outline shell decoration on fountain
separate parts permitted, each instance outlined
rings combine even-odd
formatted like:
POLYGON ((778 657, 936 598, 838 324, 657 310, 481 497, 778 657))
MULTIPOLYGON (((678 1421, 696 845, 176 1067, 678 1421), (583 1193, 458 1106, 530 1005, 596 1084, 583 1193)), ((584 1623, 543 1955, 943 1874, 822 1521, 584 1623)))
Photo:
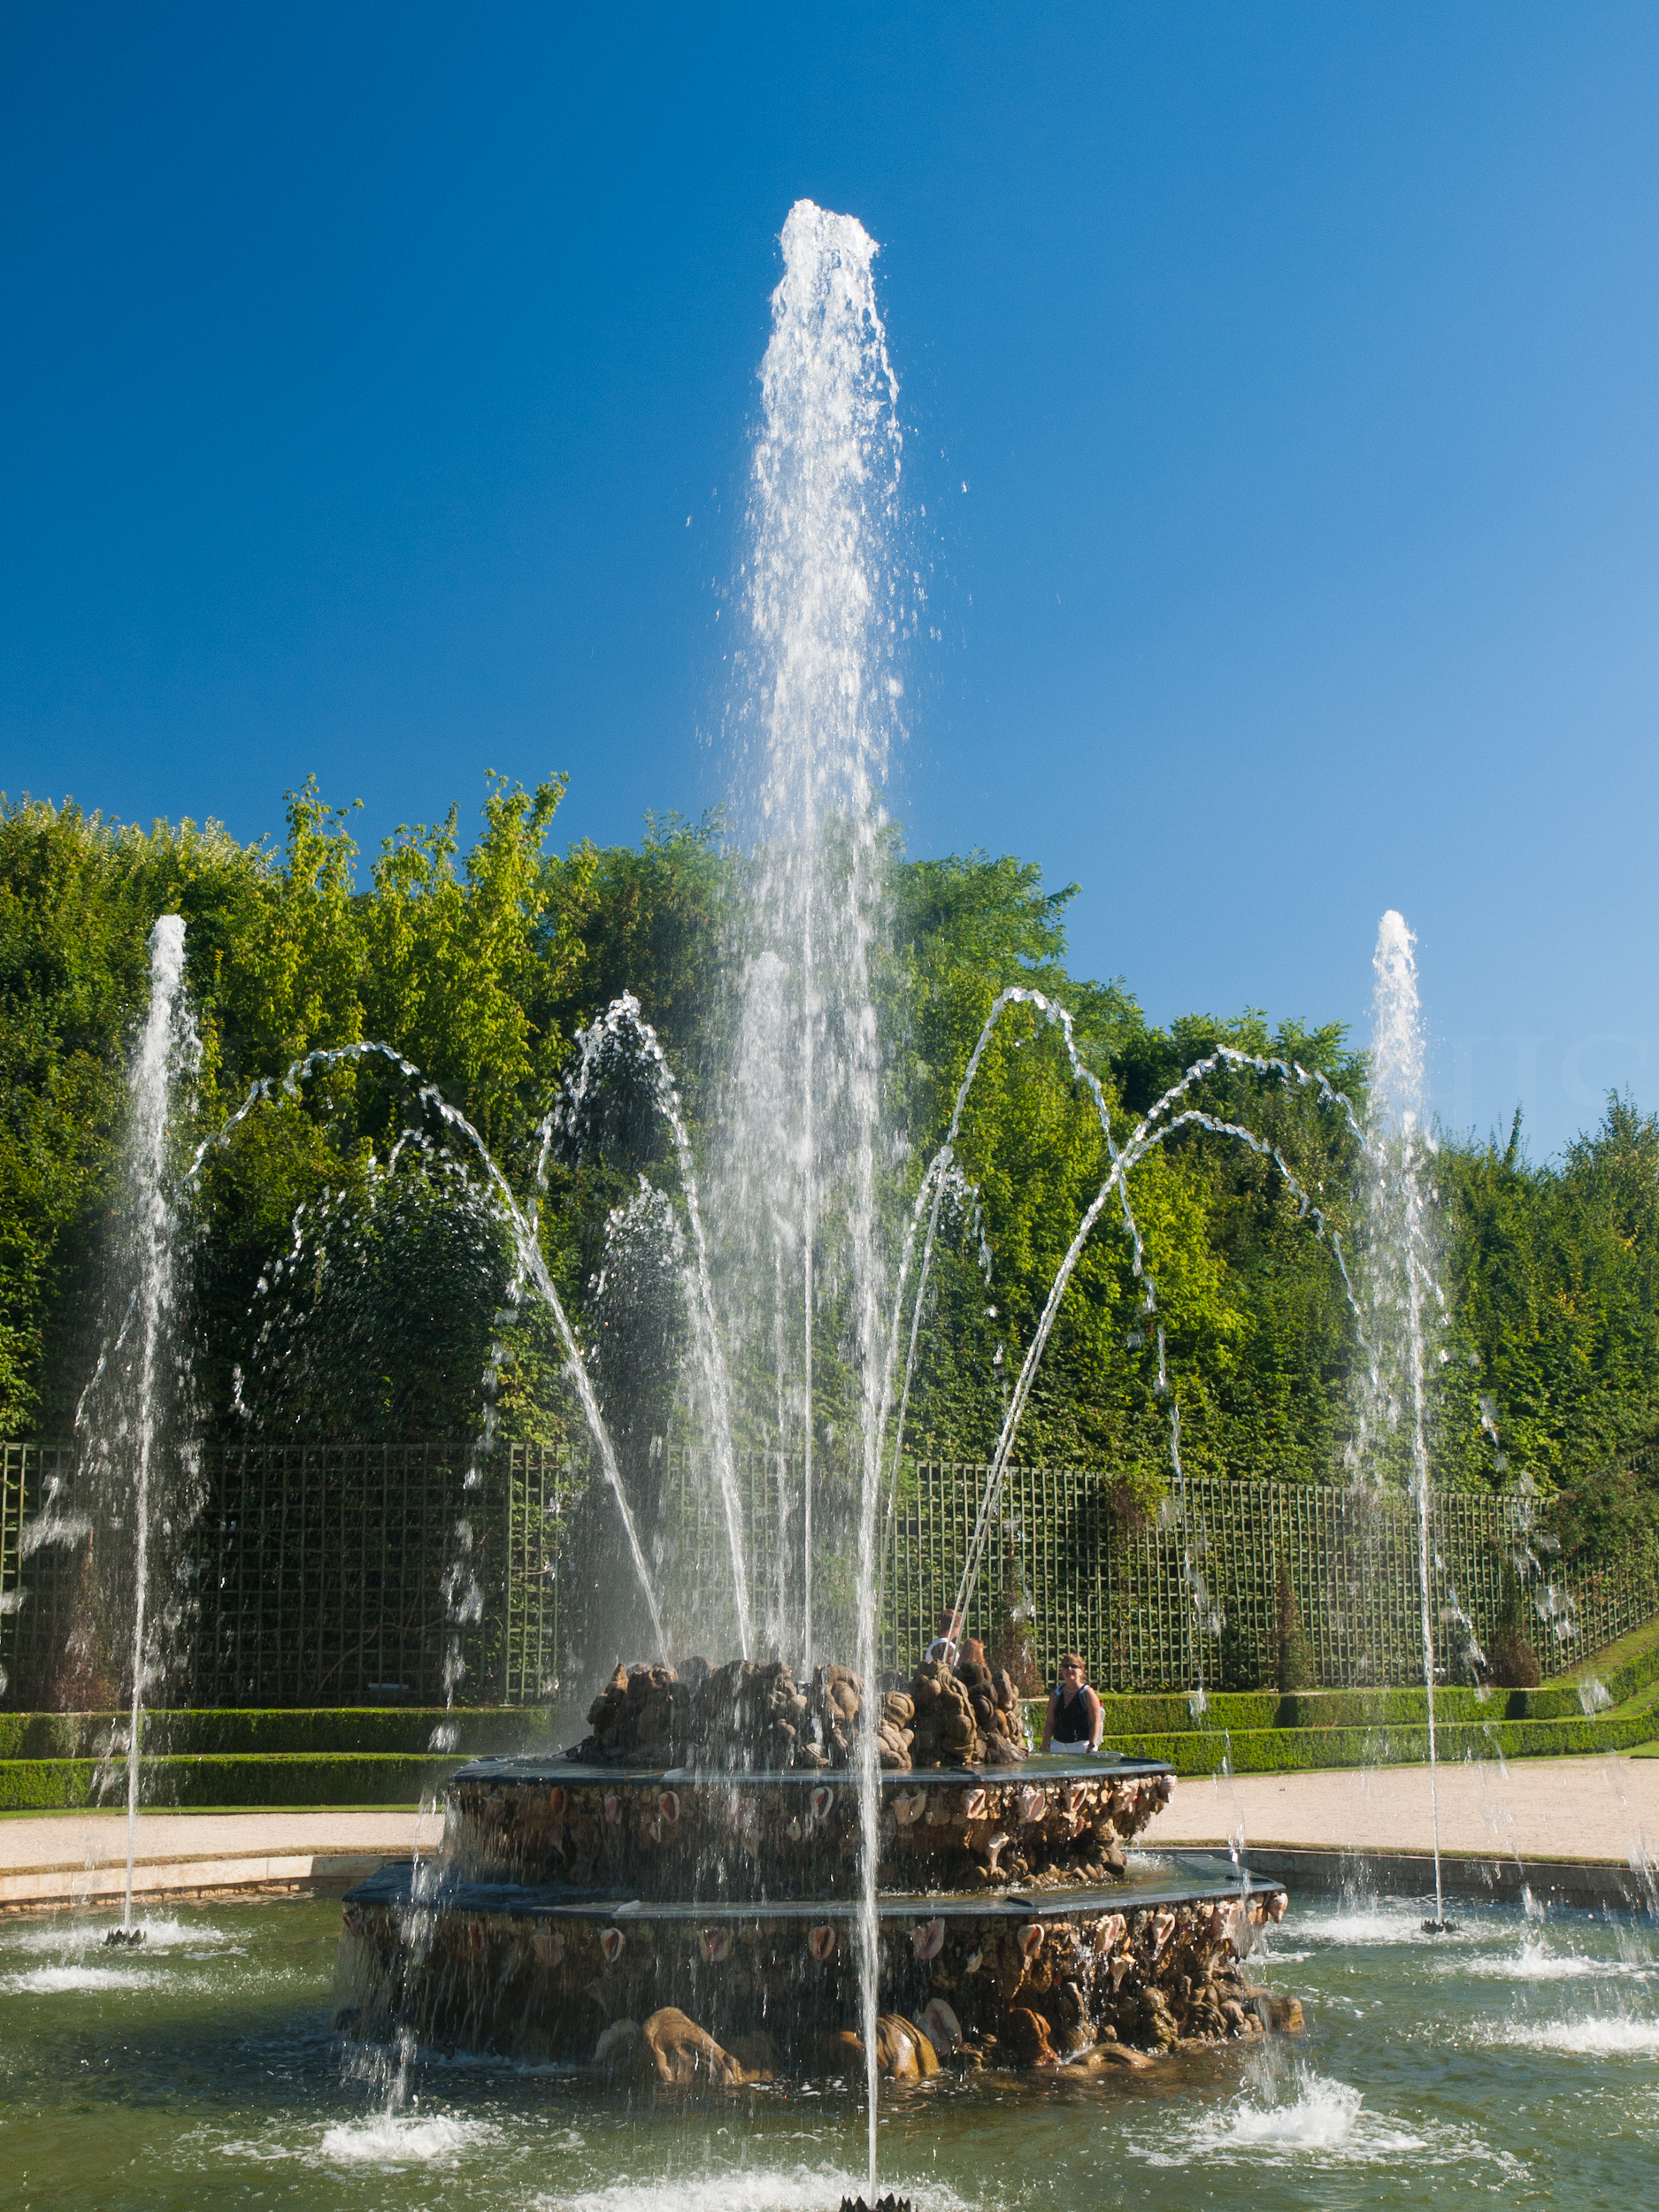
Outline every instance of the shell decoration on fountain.
POLYGON ((539 1963, 548 1969, 557 1968, 563 1962, 565 1948, 563 1937, 557 1932, 541 1932, 535 1936, 533 1942, 534 1953, 539 1963))
MULTIPOLYGON (((364 1924, 346 1958, 355 1981, 351 2008, 336 2024, 376 2040, 405 2027, 422 2042, 482 2050, 514 2044, 556 2057, 589 2056, 597 2016, 618 2030, 618 2059, 641 2030, 622 2019, 653 2004, 652 1985, 697 2005, 697 2027, 730 2048, 763 2018, 778 2061, 807 2075, 822 2067, 828 2041, 844 2067, 852 1976, 841 1970, 845 1924, 780 1918, 763 1933, 725 1908, 642 1921, 635 1955, 646 1983, 620 1963, 625 1932, 595 1912, 551 1928, 512 1909, 454 1910, 449 1939, 430 1948, 420 1974, 408 1975, 399 1934, 402 1902, 383 1882, 378 1900, 357 1905, 364 1924), (483 1960, 472 1955, 469 1925, 479 1926, 483 1960), (612 1972, 592 1978, 595 1947, 612 1972), (564 1973, 545 1970, 559 1942, 564 1973), (807 1972, 803 1944, 821 1970, 807 1972)), ((1294 1999, 1256 2005, 1245 1968, 1227 1945, 1212 1942, 1216 1898, 1204 1895, 1171 1907, 1110 1914, 1058 1903, 1050 1917, 1022 1924, 1007 1900, 986 1899, 918 1923, 907 1913, 886 1922, 877 1968, 894 2017, 914 2023, 941 2058, 998 2038, 996 2065, 1048 2063, 1041 2051, 1077 2054, 1087 2031, 1110 2047, 1150 2055, 1297 2029, 1294 1999), (930 1952, 936 1926, 943 1930, 942 1947, 930 1952)), ((1268 1889, 1243 1901, 1239 1917, 1253 1926, 1271 1920, 1281 1893, 1268 1889)))
POLYGON ((1018 1816, 1021 1822, 1027 1824, 1034 1824, 1043 1818, 1047 1804, 1046 1793, 1040 1786, 1027 1786, 1019 1791, 1017 1801, 1018 1816))
POLYGON ((603 1801, 603 1810, 605 1823, 615 1825, 620 1818, 621 1801, 618 1794, 613 1792, 606 1794, 603 1801))
POLYGON ((913 1955, 918 1962, 927 1962, 937 1957, 943 1947, 945 1937, 945 1924, 942 1918, 935 1917, 925 1923, 918 1923, 912 1932, 913 1955))
POLYGON ((827 1786, 819 1784, 811 1790, 809 1802, 813 1820, 822 1820, 829 1809, 832 1801, 832 1793, 827 1786))
POLYGON ((678 1793, 672 1790, 664 1790, 657 1800, 659 1816, 663 1821, 671 1824, 678 1822, 680 1816, 680 1802, 678 1793))
POLYGON ((1095 1925, 1093 1939, 1096 1950, 1110 1953, 1121 1945, 1126 1930, 1126 1923, 1123 1913, 1112 1913, 1095 1925))
POLYGON ((918 1791, 898 1794, 892 1802, 895 1819, 900 1826, 907 1827, 914 1825, 923 1818, 926 1811, 927 1801, 926 1791, 918 1791))
POLYGON ((468 1949, 476 1955, 482 1952, 485 1947, 485 1933, 481 1920, 471 1919, 466 1923, 465 1931, 468 1949))
POLYGON ((565 1788, 560 1786, 555 1786, 548 1792, 548 1810, 550 1816, 557 1820, 565 1812, 568 1801, 568 1795, 565 1788))

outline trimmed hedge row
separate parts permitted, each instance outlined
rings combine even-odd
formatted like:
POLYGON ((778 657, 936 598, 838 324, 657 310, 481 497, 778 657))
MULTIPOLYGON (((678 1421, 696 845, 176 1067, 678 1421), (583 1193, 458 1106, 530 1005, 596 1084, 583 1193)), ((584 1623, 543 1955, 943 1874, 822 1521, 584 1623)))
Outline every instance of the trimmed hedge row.
MULTIPOLYGON (((145 1716, 143 1741, 147 1756, 304 1755, 428 1755, 434 1730, 448 1720, 455 1728, 457 1757, 552 1748, 552 1716, 548 1709, 458 1709, 447 1715, 442 1708, 159 1710, 145 1716)), ((0 1759, 96 1759, 127 1719, 126 1714, 0 1713, 0 1759)))
MULTIPOLYGON (((147 1807, 381 1805, 411 1807, 442 1791, 457 1759, 392 1754, 266 1754, 147 1757, 142 1761, 142 1801, 147 1807)), ((1125 1755, 1166 1760, 1182 1776, 1209 1777, 1229 1755, 1234 1773, 1288 1772, 1371 1765, 1419 1763, 1427 1758, 1427 1729, 1409 1724, 1381 1732, 1372 1727, 1271 1728, 1199 1732, 1190 1728, 1110 1738, 1108 1747, 1125 1755)), ((1502 1755, 1507 1759, 1628 1750, 1653 1735, 1654 1716, 1641 1713, 1611 1717, 1452 1724, 1436 1731, 1440 1756, 1447 1762, 1502 1755)), ((93 1759, 40 1758, 0 1760, 0 1811, 73 1809, 114 1801, 116 1792, 96 1797, 98 1776, 111 1779, 110 1768, 93 1759)))
MULTIPOLYGON (((417 1757, 395 1754, 343 1755, 269 1754, 147 1758, 141 1760, 141 1801, 146 1809, 212 1807, 414 1806, 440 1793, 457 1763, 455 1757, 417 1757)), ((91 1759, 0 1760, 0 1811, 82 1809, 96 1805, 112 1807, 124 1793, 108 1764, 91 1759), (98 1793, 99 1777, 119 1785, 98 1793)))
MULTIPOLYGON (((1182 1776, 1212 1777, 1229 1756, 1234 1774, 1425 1763, 1428 1756, 1427 1726, 1405 1725, 1381 1732, 1367 1727, 1269 1729, 1202 1734, 1190 1730, 1107 1739, 1106 1747, 1124 1755, 1164 1760, 1182 1776)), ((1501 1755, 1506 1759, 1627 1750, 1654 1735, 1654 1716, 1645 1713, 1610 1718, 1531 1721, 1493 1720, 1478 1725, 1455 1723, 1436 1730, 1437 1753, 1443 1763, 1501 1755)))
MULTIPOLYGON (((1110 1740, 1133 1732, 1211 1735, 1222 1732, 1336 1728, 1379 1730, 1426 1724, 1426 1696, 1421 1686, 1385 1689, 1206 1694, 1205 1710, 1194 1719, 1186 1695, 1114 1694, 1102 1696, 1103 1736, 1110 1740)), ((1531 1691, 1494 1691, 1484 1696, 1469 1687, 1439 1688, 1435 1696, 1436 1724, 1480 1725, 1494 1721, 1575 1719, 1585 1717, 1576 1686, 1555 1686, 1531 1691)), ((1027 1701, 1035 1731, 1041 1735, 1044 1700, 1027 1701)), ((1633 1694, 1608 1684, 1617 1703, 1633 1694)))
MULTIPOLYGON (((456 1757, 556 1749, 550 1709, 393 1708, 159 1710, 145 1717, 146 1757, 299 1755, 316 1756, 382 1755, 431 1756, 432 1732, 448 1719, 456 1729, 456 1757)), ((1426 1724, 1426 1704, 1422 1688, 1213 1694, 1196 1720, 1181 1694, 1112 1694, 1102 1698, 1106 1740, 1155 1734, 1198 1736, 1286 1730, 1387 1730, 1426 1724)), ((0 1713, 0 1761, 96 1761, 127 1719, 123 1713, 0 1713)), ((1437 1724, 1484 1726, 1497 1721, 1578 1721, 1584 1717, 1576 1686, 1569 1683, 1480 1696, 1467 1687, 1436 1691, 1437 1724)), ((1651 1647, 1613 1672, 1605 1684, 1617 1706, 1659 1678, 1658 1636, 1651 1647)), ((1034 1733, 1041 1733, 1043 1702, 1027 1701, 1034 1733)))
MULTIPOLYGON (((1383 1691, 1299 1692, 1279 1699, 1275 1725, 1281 1727, 1340 1726, 1384 1728, 1427 1724, 1427 1700, 1422 1687, 1402 1687, 1383 1691)), ((1435 1724, 1480 1725, 1494 1721, 1583 1719, 1586 1717, 1575 1685, 1531 1690, 1492 1690, 1484 1694, 1471 1687, 1436 1688, 1435 1724)))
POLYGON ((1616 1705, 1621 1703, 1659 1678, 1659 1630, 1655 1630, 1646 1650, 1639 1653, 1615 1671, 1605 1685, 1616 1705))

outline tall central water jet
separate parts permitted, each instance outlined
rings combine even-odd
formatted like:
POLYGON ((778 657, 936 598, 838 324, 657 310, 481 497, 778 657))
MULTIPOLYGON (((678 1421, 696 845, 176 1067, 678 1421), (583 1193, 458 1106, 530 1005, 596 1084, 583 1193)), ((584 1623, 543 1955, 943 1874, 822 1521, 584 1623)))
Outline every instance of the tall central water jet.
MULTIPOLYGON (((857 1486, 858 1670, 874 1683, 875 1533, 884 1295, 876 1214, 881 1065, 871 970, 881 925, 884 820, 880 795, 902 687, 891 664, 913 610, 890 555, 902 446, 893 374, 871 273, 876 247, 857 220, 799 201, 781 233, 785 273, 772 296, 772 333, 762 367, 764 422, 754 456, 745 597, 754 648, 739 719, 748 814, 756 845, 745 934, 723 1177, 729 1293, 738 1333, 776 1366, 776 1401, 801 1467, 799 1528, 778 1535, 800 1563, 798 1616, 790 1621, 787 1573, 777 1577, 773 1640, 797 1647, 803 1678, 814 1665, 816 1525, 823 1481, 818 1410, 824 1346, 836 1356, 837 1458, 857 1486)), ((869 1891, 861 1932, 870 1990, 875 1977, 876 1753, 870 1730, 864 1842, 869 1891)), ((875 2040, 866 2016, 873 2182, 875 2040)))
POLYGON ((1374 958, 1373 1031, 1369 1124, 1369 1270, 1371 1360, 1364 1420, 1371 1451, 1384 1450, 1390 1432, 1405 1440, 1417 1526, 1422 1644, 1430 1769, 1437 1930, 1444 1924, 1439 1833, 1426 1388, 1428 1308, 1438 1304, 1423 1168, 1433 1148, 1424 1118, 1425 1048, 1412 933, 1399 912, 1391 910, 1382 917, 1374 958))
POLYGON ((800 1529, 783 1533, 801 1562, 798 1624, 772 1624, 810 1671, 815 1643, 813 1562, 820 1438, 814 1414, 821 1335, 833 1335, 860 1371, 853 1417, 864 1453, 875 1448, 880 1300, 875 1194, 880 1067, 871 970, 882 917, 882 781, 901 689, 891 659, 907 613, 889 552, 901 452, 894 380, 871 274, 875 245, 856 220, 799 202, 781 234, 786 272, 772 297, 773 331, 761 370, 764 419, 754 457, 744 595, 754 642, 739 718, 745 808, 757 844, 741 953, 733 1087, 724 1159, 729 1286, 741 1334, 770 1350, 800 1467, 800 1529))

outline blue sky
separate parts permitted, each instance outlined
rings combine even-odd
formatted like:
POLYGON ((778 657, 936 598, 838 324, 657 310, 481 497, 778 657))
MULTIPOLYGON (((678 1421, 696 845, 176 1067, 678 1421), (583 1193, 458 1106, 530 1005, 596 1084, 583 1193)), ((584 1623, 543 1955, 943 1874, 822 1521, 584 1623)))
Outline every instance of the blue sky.
POLYGON ((561 834, 632 839, 647 807, 696 812, 725 795, 722 658, 780 224, 797 196, 856 213, 873 234, 906 430, 907 495, 946 634, 910 667, 911 731, 890 795, 914 853, 1008 849, 1074 880, 1073 966, 1127 979, 1153 1017, 1242 1007, 1365 1025, 1377 918, 1398 905, 1417 929, 1440 1112, 1484 1132, 1525 1101, 1535 1151, 1560 1146, 1615 1085, 1659 1105, 1653 848, 1659 571, 1659 12, 1648 7, 1214 5, 565 11, 553 6, 307 6, 11 7, 0 20, 0 169, 6 338, 0 353, 0 783, 133 817, 215 815, 244 837, 280 828, 282 790, 312 771, 379 835, 480 796, 484 770, 572 776, 561 834))

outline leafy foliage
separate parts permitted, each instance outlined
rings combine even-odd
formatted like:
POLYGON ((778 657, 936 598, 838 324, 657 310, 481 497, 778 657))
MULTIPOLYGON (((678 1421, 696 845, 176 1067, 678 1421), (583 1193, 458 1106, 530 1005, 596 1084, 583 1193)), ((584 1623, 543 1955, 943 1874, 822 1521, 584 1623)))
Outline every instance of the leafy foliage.
MULTIPOLYGON (((1156 1390, 1160 1325, 1189 1465, 1199 1472, 1329 1474, 1347 1417, 1343 1386, 1352 1340, 1333 1253, 1314 1237, 1280 1171, 1238 1141, 1184 1129, 1134 1173, 1130 1194, 1157 1302, 1152 1316, 1119 1211, 1110 1205, 1072 1277, 1020 1437, 1023 1456, 1109 1466, 1139 1489, 1160 1487, 1169 1463, 1166 1409, 1156 1390)), ((997 994, 1014 984, 1041 990, 1071 1009, 1080 1056, 1106 1083, 1118 1143, 1187 1067, 1218 1047, 1299 1060, 1358 1099, 1363 1070, 1338 1028, 1270 1030, 1258 1014, 1227 1024, 1192 1019, 1166 1033, 1150 1026, 1125 986, 1073 982, 1063 969, 1064 893, 1044 895, 1035 867, 978 854, 900 871, 898 946, 910 1058, 903 1072, 917 1152, 928 1155, 945 1133, 958 1083, 997 994)), ((987 1296, 965 1240, 940 1266, 939 1303, 921 1379, 918 1445, 935 1456, 986 1457, 1002 1421, 1002 1393, 984 1381, 1017 1365, 1079 1220, 1110 1169, 1107 1141, 1087 1089, 1073 1078, 1056 1030, 1035 1013, 1011 1008, 990 1041, 964 1115, 957 1156, 977 1187, 995 1271, 987 1296)), ((1216 1118, 1245 1123, 1279 1146, 1341 1226, 1354 1171, 1353 1142, 1340 1117, 1305 1087, 1222 1068, 1191 1095, 1216 1118)))
MULTIPOLYGON (((744 864, 722 849, 719 820, 650 819, 639 847, 550 849, 563 779, 526 791, 490 778, 475 839, 465 847, 458 814, 399 830, 363 868, 350 819, 311 782, 289 795, 282 845, 240 845, 216 825, 118 826, 68 805, 0 802, 0 1426, 61 1432, 96 1351, 89 1335, 125 1097, 124 1061, 146 987, 146 937, 158 913, 181 912, 204 1047, 198 1120, 204 1137, 301 1055, 383 1039, 472 1122, 521 1193, 578 1029, 626 988, 663 1037, 699 1140, 730 914, 744 864)), ((1022 1458, 1093 1464, 1148 1500, 1168 1479, 1172 1407, 1189 1471, 1336 1480, 1349 1433, 1354 1331, 1331 1240, 1316 1233, 1307 1201, 1346 1241, 1354 1225, 1356 1146, 1344 1112, 1316 1085, 1222 1058, 1180 1102, 1256 1133, 1265 1150, 1189 1120, 1136 1171, 1129 1190, 1145 1265, 1114 1201, 1107 1204, 1064 1298, 1018 1442, 1022 1458)), ((1449 1317, 1434 1409, 1437 1479, 1471 1485, 1535 1484, 1569 1555, 1606 1560, 1655 1548, 1659 1519, 1659 1122, 1617 1098, 1558 1163, 1532 1164, 1520 1142, 1443 1145, 1435 1167, 1449 1317)), ((456 1161, 411 1149, 393 1191, 381 1176, 388 1141, 410 1113, 408 1084, 382 1061, 351 1059, 265 1102, 204 1169, 199 1287, 204 1392, 222 1408, 260 1327, 325 1348, 273 1387, 265 1417, 355 1427, 468 1428, 511 1263, 503 1240, 441 1197, 456 1161), (326 1266, 267 1272, 325 1217, 358 1239, 378 1335, 326 1266)), ((1260 1011, 1151 1025, 1123 981, 1080 982, 1065 971, 1067 888, 1047 892, 1035 864, 980 853, 911 863, 894 852, 892 931, 880 971, 895 1152, 885 1166, 889 1220, 902 1219, 999 991, 1023 985, 1070 1008, 1079 1056, 1102 1081, 1118 1145, 1193 1063, 1230 1051, 1295 1064, 1362 1107, 1365 1065, 1338 1025, 1271 1025, 1260 1011)), ((1109 1139, 1051 1022, 1019 1005, 989 1039, 956 1148, 969 1192, 942 1219, 906 1440, 930 1456, 983 1460, 1077 1223, 1110 1171, 1109 1139)), ((676 1187, 661 1122, 624 1088, 583 1141, 554 1152, 541 1223, 547 1263, 586 1328, 633 1458, 669 1423, 683 1316, 619 1289, 676 1187)), ((557 1348, 526 1333, 503 1383, 503 1417, 523 1433, 562 1421, 557 1348)), ((820 1370, 835 1406, 838 1316, 826 1305, 820 1370)))

